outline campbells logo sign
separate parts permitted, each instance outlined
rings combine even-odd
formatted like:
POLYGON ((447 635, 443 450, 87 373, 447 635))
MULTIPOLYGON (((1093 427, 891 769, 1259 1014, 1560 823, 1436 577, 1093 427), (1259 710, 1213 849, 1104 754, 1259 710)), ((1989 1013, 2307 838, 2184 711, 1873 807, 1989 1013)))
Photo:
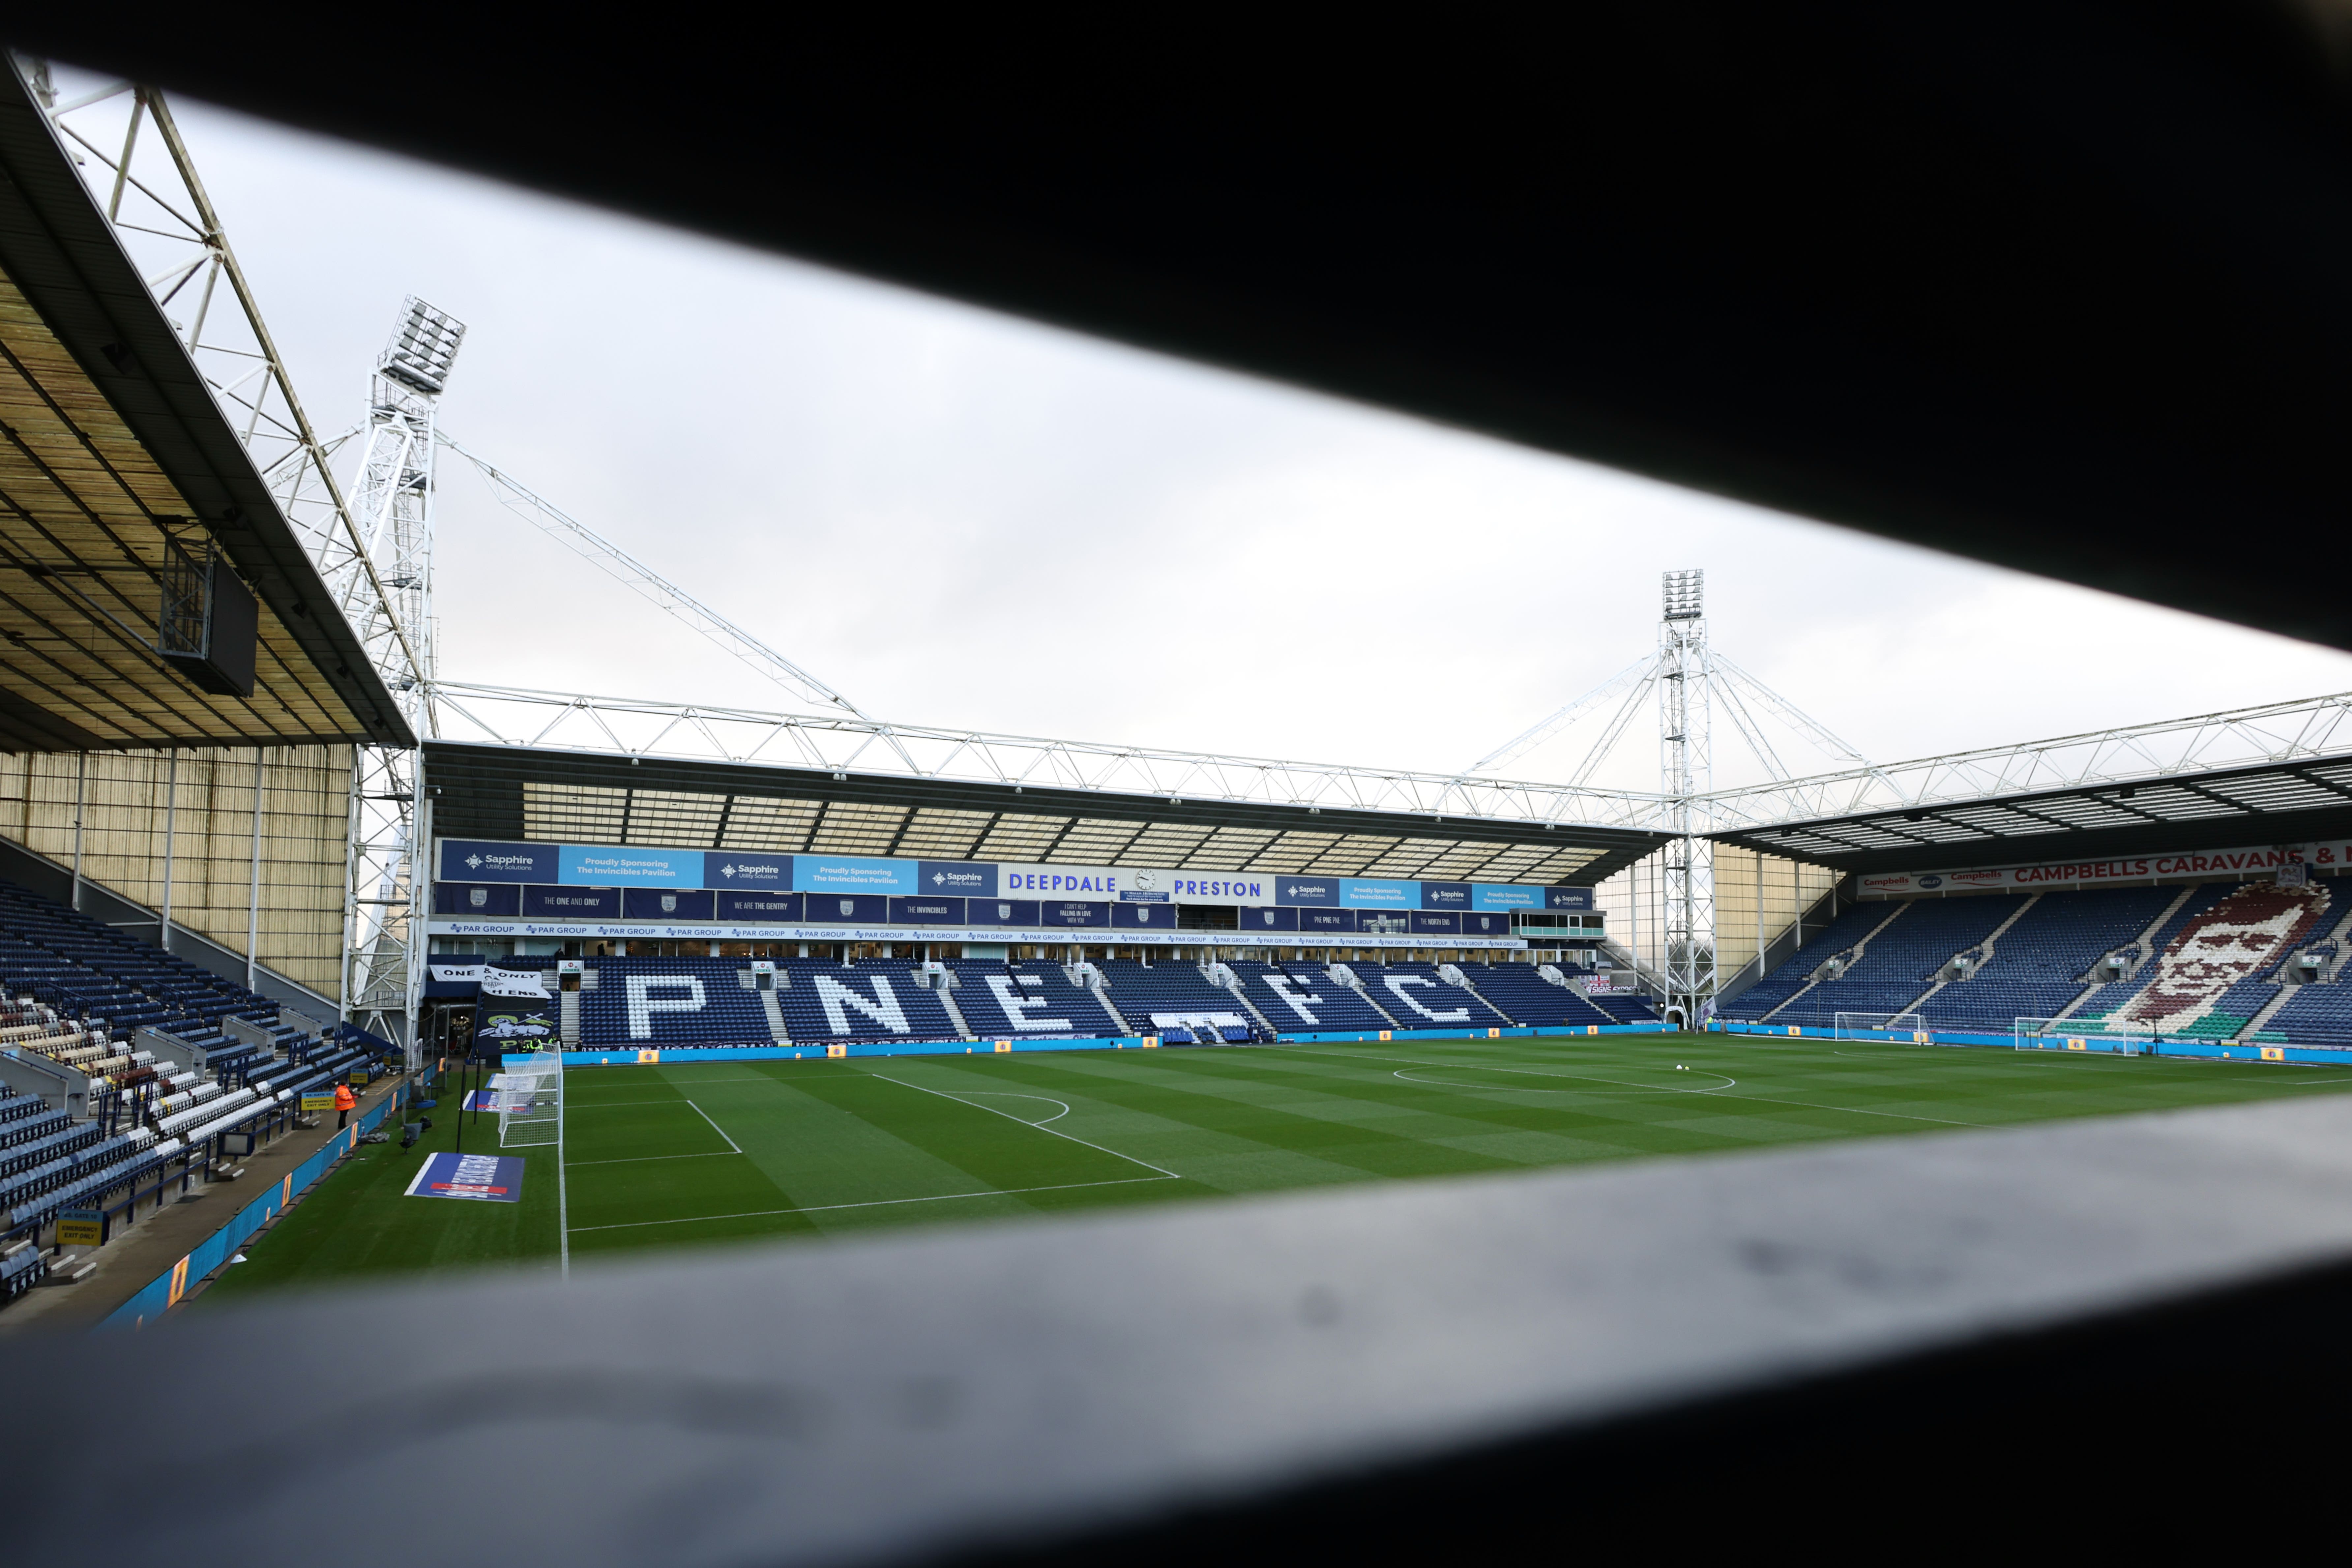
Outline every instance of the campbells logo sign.
POLYGON ((1863 893, 1886 895, 1967 889, 2036 891, 2059 887, 2190 878, 2284 879, 2291 880, 2315 870, 2324 872, 2352 863, 2352 841, 2335 841, 2295 845, 2213 849, 2094 861, 2065 861, 1990 868, 1948 869, 1864 877, 1858 881, 1863 893))

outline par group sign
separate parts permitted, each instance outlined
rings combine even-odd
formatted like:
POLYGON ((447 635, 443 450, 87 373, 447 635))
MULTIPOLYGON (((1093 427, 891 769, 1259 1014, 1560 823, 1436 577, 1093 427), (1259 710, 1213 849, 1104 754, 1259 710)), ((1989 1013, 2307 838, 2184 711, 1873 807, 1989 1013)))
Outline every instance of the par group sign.
POLYGON ((2352 840, 2294 845, 2210 849, 2094 860, 2065 860, 1999 868, 1978 868, 1864 876, 1856 879, 1860 897, 1879 897, 1977 890, 2031 891, 2114 883, 2273 876, 2291 881, 2314 873, 2331 875, 2352 863, 2352 840))

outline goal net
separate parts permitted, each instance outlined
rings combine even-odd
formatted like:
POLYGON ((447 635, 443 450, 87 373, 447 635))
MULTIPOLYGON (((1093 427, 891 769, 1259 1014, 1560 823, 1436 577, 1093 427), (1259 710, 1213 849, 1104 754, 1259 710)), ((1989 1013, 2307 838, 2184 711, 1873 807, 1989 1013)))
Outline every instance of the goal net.
POLYGON ((2126 1054, 2147 1054, 2155 1044, 2155 1029, 2150 1024, 2098 1018, 2048 1018, 2017 1017, 2013 1024, 2013 1043, 2016 1049, 2071 1050, 2126 1054))
POLYGON ((559 1052, 540 1052, 493 1078, 491 1085, 499 1110, 500 1147, 554 1144, 560 1142, 562 1109, 562 1070, 559 1052))
POLYGON ((1888 1014, 1837 1012, 1833 1018, 1835 1037, 1843 1039, 1895 1039, 1924 1043, 1927 1037, 1927 1029, 1922 1014, 1916 1012, 1888 1014))

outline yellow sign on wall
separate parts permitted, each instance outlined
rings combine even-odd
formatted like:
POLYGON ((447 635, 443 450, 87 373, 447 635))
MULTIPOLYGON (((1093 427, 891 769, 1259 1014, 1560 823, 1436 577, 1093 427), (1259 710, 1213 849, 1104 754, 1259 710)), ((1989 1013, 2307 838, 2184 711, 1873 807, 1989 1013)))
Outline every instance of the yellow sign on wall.
POLYGON ((636 1053, 636 1058, 639 1065, 658 1065, 660 1055, 658 1048, 639 1048, 636 1053))
POLYGON ((100 1210, 71 1209, 61 1211, 57 1220, 56 1239, 58 1247, 98 1247, 103 1240, 104 1219, 100 1210))
POLYGON ((994 1046, 994 1049, 997 1054, 1009 1054, 1012 1049, 1011 1042, 1007 1040, 997 1040, 994 1046))
POLYGON ((845 1058, 847 1055, 847 1047, 845 1044, 828 1044, 826 1047, 826 1055, 828 1058, 835 1059, 845 1058))
POLYGON ((2261 1060, 2284 1062, 2284 1047, 2263 1047, 2260 1048, 2261 1060))

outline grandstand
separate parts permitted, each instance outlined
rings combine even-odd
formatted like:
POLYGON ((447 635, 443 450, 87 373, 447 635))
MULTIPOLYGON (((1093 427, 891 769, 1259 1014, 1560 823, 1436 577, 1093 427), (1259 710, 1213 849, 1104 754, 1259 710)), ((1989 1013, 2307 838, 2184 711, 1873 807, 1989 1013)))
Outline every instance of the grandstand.
MULTIPOLYGON (((1465 965, 1373 959, 1352 963, 1160 954, 1155 959, 838 958, 595 957, 568 973, 538 958, 489 959, 484 971, 525 979, 568 1004, 564 1043, 588 1052, 776 1047, 803 1049, 840 1045, 960 1046, 977 1041, 1111 1041, 1150 1037, 1166 1045, 1251 1043, 1366 1032, 1484 1033, 1491 1029, 1585 1029, 1657 1022, 1646 997, 1591 997, 1559 969, 1507 961, 1465 965)), ((472 986, 451 986, 449 992, 472 999, 472 986)))
MULTIPOLYGON (((111 227, 30 99, 0 105, 16 226, 0 225, 17 423, 51 448, 103 447, 131 483, 0 452, 0 479, 39 503, 10 524, 24 591, 0 604, 0 1035, 8 1046, 0 1287, 13 1299, 52 1273, 68 1208, 121 1222, 236 1174, 252 1149, 300 1143, 303 1091, 482 1052, 555 1047, 598 1064, 1009 1054, 1024 1050, 1586 1038, 1684 1023, 1706 965, 1639 891, 1669 841, 1658 795, 890 726, 665 582, 654 599, 823 711, 823 720, 460 686, 431 675, 429 497, 438 408, 465 327, 413 300, 371 383, 361 501, 392 519, 380 560, 336 542, 349 515, 247 300, 239 296, 280 400, 240 432, 222 418, 224 387, 141 290, 111 227), (127 546, 158 592, 121 605, 108 645, 45 645, 103 538, 127 546), (481 715, 547 700, 564 709, 522 744, 481 715), (425 453, 422 466, 384 468, 377 450, 425 453), (103 323, 76 290, 108 290, 103 323)), ((1706 805, 1718 858, 1748 872, 1748 923, 1717 920, 1714 963, 1748 942, 1752 973, 1717 976, 1725 1025, 1832 1031, 1843 1016, 1916 1016, 1929 1031, 2000 1038, 2025 1017, 2173 1041, 2352 1045, 2352 1006, 2336 1005, 2347 923, 2326 879, 2182 875, 2001 883, 2003 858, 2063 821, 2080 858, 2309 839, 2352 832, 2329 791, 2299 763, 2174 784, 1947 803, 1930 828, 1916 809, 1807 817, 1803 780, 1706 805)), ((470 452, 514 509, 641 582, 646 570, 470 452)), ((1695 573, 1667 583, 1668 626, 1699 638, 1695 573)), ((228 253, 218 231, 201 236, 207 266, 228 253)))
POLYGON ((1722 1019, 1752 1025, 1832 1028, 1839 1016, 1917 1016, 1928 1030, 2003 1037, 2028 1019, 2058 1034, 2121 1033, 2179 1044, 2235 1042, 2337 1050, 2347 1043, 2337 1002, 2348 917, 2335 891, 2342 859, 2336 845, 2260 851, 2285 867, 2257 879, 2151 877, 2141 886, 2069 887, 2034 893, 1929 890, 1863 902, 1842 911, 1825 931, 1720 1007, 1722 1019))
MULTIPOLYGON (((1403 774, 883 725, 812 679, 794 717, 540 693, 582 742, 481 726, 525 777, 511 821, 417 721, 488 703, 429 657, 431 404, 462 331, 419 309, 370 392, 347 508, 320 461, 284 488, 255 430, 317 448, 264 336, 250 357, 274 395, 189 375, 205 310, 250 310, 223 235, 192 269, 133 264, 100 224, 159 188, 130 158, 178 148, 163 100, 120 99, 109 136, 0 101, 1 1025, 32 1076, 70 1077, 0 1099, 37 1202, 80 1203, 329 1060, 298 1021, 358 1021, 420 1068, 507 986, 522 1027, 664 1058, 672 1047, 786 1054, 584 1071, 583 1126, 507 1204, 413 1201, 416 1153, 367 1151, 199 1302, 196 1321, 64 1355, 28 1346, 4 1372, 26 1558, 223 1545, 266 1561, 310 1552, 285 1500, 388 1493, 407 1505, 394 1528, 343 1532, 332 1549, 368 1563, 454 1540, 458 1556, 603 1561, 1008 1561, 1311 1542, 1357 1552, 1640 1520, 1706 1477, 1699 1539, 1752 1551, 1771 1507, 1835 1477, 1858 1497, 1949 1514, 1950 1478, 2020 1429, 2100 1456, 2289 1432, 2330 1375, 2303 1324, 2333 1322, 2347 1245, 2341 1074, 2303 1069, 2345 1040, 2334 699, 2240 746, 2260 716, 2200 719, 2194 742, 2053 761, 2063 742, 1774 782, 1771 798, 1706 790, 1704 641, 1661 639, 1660 735, 1681 751, 1646 802, 1490 779, 1403 774), (1801 1030, 1889 1009, 1966 1039, 2013 1011, 2164 1038, 2173 1060, 1967 1057, 1908 1045, 1677 1035, 1563 1037, 1663 1002, 1676 1023, 1801 1030), (872 1237, 563 1279, 573 1248, 717 1243, 1183 1196, 1196 1211, 872 1237), (1080 897, 1005 878, 1182 873, 1389 883, 1357 901, 1080 897), (651 881, 560 863, 570 849, 794 858, 791 882, 651 881), (122 1487, 108 1454, 185 1412, 228 1483, 122 1487), (993 892, 800 884, 798 858, 990 869, 993 892), (450 840, 557 852, 551 876, 443 875, 450 840), (242 1318, 203 1303, 341 1276, 358 1287, 242 1318), (1155 1010, 1228 1047, 1120 1056, 1155 1010), (392 1292, 369 1288, 403 1266, 518 1271, 392 1292), (988 1030, 1112 1049, 977 1056, 988 1030), (1269 1043, 1254 1021, 1399 1037, 1269 1043), (1580 1177, 1547 1165, 1706 1152, 1580 1177)), ((1653 27, 1574 18, 1565 48, 1414 37, 1397 70, 1176 59, 1072 72, 967 47, 940 70, 854 30, 793 51, 729 50, 697 82, 700 113, 604 112, 595 87, 640 79, 647 35, 593 26, 349 48, 327 29, 207 16, 194 28, 125 26, 112 12, 32 7, 16 22, 253 111, 1722 493, 2341 645, 2325 605, 2341 509, 2342 291, 2322 256, 2344 185, 2341 26, 2329 7, 2077 8, 2053 16, 1787 16, 1704 6, 1653 27)), ((1 1331, 74 1272, 58 1217, 0 1249, 1 1331)), ((258 1233, 233 1221, 170 1248, 157 1310, 258 1233)), ((2042 1505, 1990 1500, 1959 1534, 2029 1540, 2042 1505)), ((1574 605, 1614 589, 1611 540, 1573 544, 1574 605)), ((2050 679, 2145 689, 2164 650, 2050 679)), ((2267 1475, 2325 1483, 2325 1445, 2274 1442, 2267 1475)), ((2176 1534, 2244 1507, 2233 1489, 2184 1489, 2176 1534)), ((346 207, 356 245, 415 243, 404 215, 346 207)), ((100 1249, 118 1258, 208 1212, 174 1205, 100 1249)), ((1560 626, 1459 633, 1515 658, 1560 626)), ((697 627, 748 664, 793 673, 732 627, 697 627)), ((1839 634, 1818 585, 1772 612, 1839 634)), ((1258 674, 1248 640, 1224 638, 1218 680, 1258 674)))

